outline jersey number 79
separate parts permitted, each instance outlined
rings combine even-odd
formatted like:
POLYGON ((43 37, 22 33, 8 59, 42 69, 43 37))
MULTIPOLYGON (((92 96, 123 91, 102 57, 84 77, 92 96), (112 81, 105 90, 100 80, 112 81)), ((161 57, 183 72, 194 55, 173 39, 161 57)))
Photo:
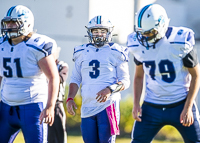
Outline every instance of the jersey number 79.
MULTIPOLYGON (((164 81, 170 83, 174 81, 176 77, 175 70, 174 66, 172 62, 166 59, 167 60, 161 60, 158 65, 159 71, 161 74, 163 82, 164 81)), ((155 61, 144 61, 145 66, 146 68, 150 68, 149 73, 150 77, 151 75, 152 80, 155 80, 155 74, 156 66, 155 61)))

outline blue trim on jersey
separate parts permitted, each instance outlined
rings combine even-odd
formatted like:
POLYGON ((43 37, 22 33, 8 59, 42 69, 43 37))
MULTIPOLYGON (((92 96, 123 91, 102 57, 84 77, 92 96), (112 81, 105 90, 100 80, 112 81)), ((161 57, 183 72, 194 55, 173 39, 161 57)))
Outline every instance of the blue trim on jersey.
POLYGON ((11 16, 11 14, 13 10, 16 6, 12 6, 14 7, 11 7, 8 11, 6 16, 11 16))
POLYGON ((128 51, 128 48, 127 48, 123 51, 128 51))
POLYGON ((190 32, 189 33, 187 39, 187 40, 193 47, 194 43, 194 34, 190 32))
POLYGON ((140 45, 129 45, 131 46, 127 46, 130 47, 138 47, 140 45))
POLYGON ((167 38, 167 40, 170 36, 173 29, 172 27, 168 27, 168 29, 165 35, 167 38))
POLYGON ((48 56, 49 55, 52 53, 53 44, 54 43, 50 42, 46 44, 45 44, 43 48, 44 50, 48 52, 48 56))
POLYGON ((109 43, 108 42, 109 46, 113 46, 115 44, 113 43, 109 43))
POLYGON ((89 45, 94 46, 94 44, 93 43, 89 43, 85 46, 88 47, 89 45))
POLYGON ((186 44, 190 46, 192 46, 188 43, 184 42, 170 42, 170 44, 186 44))
POLYGON ((144 13, 149 7, 150 6, 153 4, 148 4, 150 5, 145 6, 141 11, 138 17, 138 27, 142 28, 141 27, 141 20, 144 13))
POLYGON ((1 37, 0 40, 0 44, 1 44, 9 39, 6 38, 8 37, 1 37))
POLYGON ((48 53, 43 50, 33 45, 27 44, 26 45, 28 46, 35 49, 36 50, 37 50, 45 54, 45 57, 49 55, 46 54, 48 53))
POLYGON ((83 51, 85 49, 80 49, 76 51, 72 54, 74 54, 78 52, 83 51))
POLYGON ((170 42, 170 44, 187 44, 184 42, 170 42))
MULTIPOLYGON (((186 42, 170 42, 170 44, 187 44, 186 42)), ((189 45, 190 44, 188 44, 188 45, 189 45)))
POLYGON ((113 50, 119 52, 125 57, 125 61, 128 61, 124 53, 119 51, 119 50, 111 48, 111 50, 113 50))

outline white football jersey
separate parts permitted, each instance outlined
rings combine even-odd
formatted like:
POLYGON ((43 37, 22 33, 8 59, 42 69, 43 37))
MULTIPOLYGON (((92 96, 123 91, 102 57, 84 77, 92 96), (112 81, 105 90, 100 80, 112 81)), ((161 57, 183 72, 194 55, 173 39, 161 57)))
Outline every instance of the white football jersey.
POLYGON ((108 106, 115 100, 120 100, 121 97, 119 92, 112 94, 106 102, 102 103, 98 103, 96 99, 97 93, 108 86, 120 81, 125 85, 125 88, 128 88, 130 83, 129 77, 128 60, 128 52, 127 48, 126 48, 117 44, 111 43, 103 46, 104 47, 97 48, 91 44, 85 44, 81 46, 75 47, 74 52, 73 59, 75 62, 75 66, 73 70, 70 83, 76 83, 79 87, 82 82, 81 92, 82 102, 81 117, 88 117, 96 114, 102 111, 108 106))
POLYGON ((143 67, 146 79, 146 89, 144 101, 159 104, 169 104, 177 102, 182 100, 186 98, 188 90, 190 85, 191 77, 187 69, 184 65, 183 60, 189 52, 190 53, 193 49, 193 45, 195 44, 194 39, 194 34, 192 30, 184 27, 169 27, 165 37, 158 41, 155 45, 155 47, 150 47, 149 49, 141 45, 136 36, 135 32, 129 35, 128 38, 127 45, 131 54, 133 54, 136 61, 143 65, 143 67))
POLYGON ((44 73, 41 70, 38 65, 38 61, 54 52, 56 48, 56 42, 52 39, 46 36, 34 33, 28 41, 24 41, 16 45, 12 46, 6 38, 2 38, 0 42, 0 74, 4 79, 2 82, 2 88, 1 93, 2 101, 7 104, 12 106, 40 102, 46 102, 48 97, 48 89, 46 77, 44 73))

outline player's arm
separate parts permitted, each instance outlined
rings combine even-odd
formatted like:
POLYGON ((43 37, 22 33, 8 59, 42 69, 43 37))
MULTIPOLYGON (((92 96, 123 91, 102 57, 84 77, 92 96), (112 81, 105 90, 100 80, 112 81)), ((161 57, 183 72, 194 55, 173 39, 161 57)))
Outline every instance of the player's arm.
POLYGON ((74 108, 77 109, 76 105, 73 99, 74 99, 78 91, 79 87, 76 83, 70 83, 69 88, 69 92, 68 97, 66 102, 67 106, 67 110, 69 114, 74 115, 75 115, 74 108))
POLYGON ((73 69, 71 78, 69 88, 68 99, 67 97, 66 104, 68 113, 72 115, 75 115, 74 108, 77 109, 76 105, 74 101, 74 99, 78 91, 80 84, 82 81, 81 70, 81 66, 78 61, 75 61, 75 64, 73 69))
POLYGON ((122 85, 121 88, 112 89, 112 85, 107 88, 111 89, 111 91, 112 93, 124 90, 128 88, 129 88, 130 84, 130 79, 129 70, 128 61, 125 61, 121 63, 117 66, 117 75, 118 83, 116 84, 120 85, 120 84, 122 85))
POLYGON ((53 55, 49 55, 49 56, 43 58, 39 60, 38 64, 41 69, 45 74, 48 80, 48 98, 46 108, 41 112, 40 117, 41 124, 43 120, 44 118, 44 122, 51 124, 50 125, 50 126, 53 124, 54 120, 54 109, 56 101, 59 88, 59 76, 57 68, 53 55))
POLYGON ((133 84, 134 94, 134 98, 133 109, 132 114, 134 119, 138 121, 141 121, 141 118, 140 119, 139 115, 141 116, 142 114, 142 112, 140 106, 140 101, 143 88, 143 84, 144 72, 142 64, 138 64, 140 65, 136 65, 134 79, 133 84))
POLYGON ((130 84, 130 80, 129 71, 128 62, 123 62, 121 63, 116 67, 117 75, 118 82, 108 86, 105 88, 101 90, 97 93, 97 98, 96 96, 97 101, 101 103, 101 102, 105 102, 112 93, 120 92, 121 91, 128 88, 130 84))
POLYGON ((192 78, 191 81, 189 90, 186 101, 184 107, 184 108, 181 114, 180 118, 180 122, 185 126, 189 126, 193 124, 194 120, 193 116, 192 107, 193 105, 198 92, 200 84, 200 68, 198 63, 194 68, 188 68, 189 73, 190 73, 192 78))
POLYGON ((193 117, 192 108, 193 104, 198 92, 200 84, 200 70, 199 66, 198 59, 196 51, 192 47, 192 49, 183 59, 183 64, 188 70, 190 74, 192 79, 191 80, 189 89, 186 101, 182 112, 180 117, 180 121, 184 126, 188 126, 192 125, 194 121, 193 117))
POLYGON ((128 52, 125 52, 125 47, 123 47, 116 45, 117 46, 112 48, 118 48, 117 52, 114 51, 113 54, 115 56, 117 65, 116 66, 116 76, 117 82, 113 84, 108 86, 97 93, 97 98, 96 96, 97 102, 105 102, 109 97, 112 93, 120 92, 121 91, 127 89, 130 85, 130 77, 129 73, 128 58, 128 52), (118 52, 118 50, 121 50, 121 52, 118 52))

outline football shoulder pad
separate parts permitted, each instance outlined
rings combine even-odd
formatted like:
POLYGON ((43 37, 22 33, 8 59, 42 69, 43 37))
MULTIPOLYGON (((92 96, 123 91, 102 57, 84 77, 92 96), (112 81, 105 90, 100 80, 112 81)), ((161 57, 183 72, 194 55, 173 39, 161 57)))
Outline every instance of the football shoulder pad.
POLYGON ((56 51, 57 45, 55 41, 55 40, 52 39, 44 35, 34 33, 30 39, 26 42, 26 45, 37 49, 38 50, 40 50, 47 53, 49 56, 52 52, 53 53, 56 51))
POLYGON ((86 44, 81 45, 77 46, 74 48, 73 59, 74 62, 81 57, 81 56, 85 50, 86 48, 86 44))
POLYGON ((135 32, 134 32, 130 34, 129 33, 127 40, 126 46, 129 47, 134 47, 136 44, 138 47, 139 43, 137 39, 137 36, 135 32))
POLYGON ((182 43, 180 42, 187 44, 191 46, 194 46, 195 43, 194 38, 194 34, 193 30, 190 29, 185 27, 171 27, 171 31, 170 35, 168 39, 170 42, 175 42, 179 43, 177 42, 182 43))
POLYGON ((128 48, 123 46, 117 45, 119 44, 114 43, 114 44, 110 46, 112 47, 110 47, 112 51, 113 56, 114 56, 119 59, 123 61, 128 61, 128 48))
POLYGON ((178 48, 180 51, 180 56, 185 57, 185 55, 189 53, 192 49, 193 51, 193 47, 195 44, 194 34, 193 30, 190 29, 185 27, 171 27, 171 32, 169 38, 168 36, 168 40, 172 46, 173 44, 175 48, 176 47, 180 47, 178 48))

